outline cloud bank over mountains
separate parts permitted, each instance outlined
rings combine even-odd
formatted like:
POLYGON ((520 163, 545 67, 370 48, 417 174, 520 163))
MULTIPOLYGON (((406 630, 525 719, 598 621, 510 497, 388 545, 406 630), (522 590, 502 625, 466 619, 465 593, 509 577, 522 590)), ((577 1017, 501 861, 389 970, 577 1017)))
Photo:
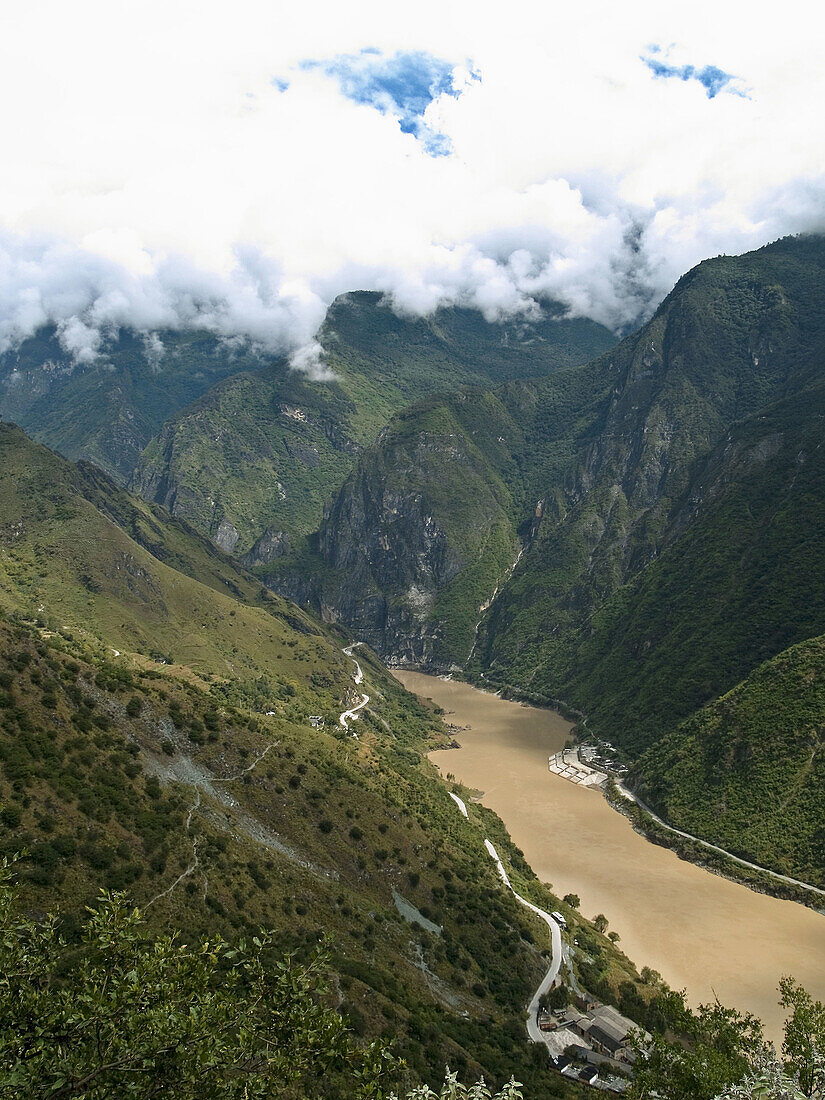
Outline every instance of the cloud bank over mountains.
POLYGON ((823 29, 808 4, 790 0, 780 19, 762 20, 757 6, 695 3, 687 13, 642 0, 623 6, 596 3, 577 10, 519 0, 488 15, 473 3, 421 3, 411 15, 368 0, 355 17, 324 1, 285 16, 263 0, 240 0, 231 15, 175 0, 122 6, 81 0, 82 15, 53 1, 16 8, 0 43, 0 135, 7 168, 0 178, 0 348, 12 347, 47 321, 57 324, 63 344, 80 362, 94 361, 104 332, 127 325, 141 331, 192 326, 251 338, 320 377, 325 371, 314 336, 332 297, 348 289, 381 289, 400 312, 422 313, 453 303, 480 309, 488 319, 534 315, 548 298, 621 331, 646 317, 683 272, 706 256, 752 248, 784 234, 825 229, 825 206, 823 29))

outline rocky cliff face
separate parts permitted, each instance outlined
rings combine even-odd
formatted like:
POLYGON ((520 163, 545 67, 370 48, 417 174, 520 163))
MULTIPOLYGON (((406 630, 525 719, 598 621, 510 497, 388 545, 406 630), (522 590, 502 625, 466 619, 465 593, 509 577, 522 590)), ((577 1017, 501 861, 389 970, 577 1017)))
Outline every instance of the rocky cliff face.
POLYGON ((322 616, 344 622, 359 637, 373 645, 391 665, 449 670, 470 652, 480 606, 518 551, 513 492, 502 476, 503 468, 514 465, 506 447, 488 432, 506 418, 506 410, 488 394, 458 395, 448 403, 433 401, 409 411, 385 429, 374 446, 367 450, 324 515, 311 556, 305 556, 298 571, 290 560, 266 576, 278 590, 313 606, 322 616), (474 431, 475 416, 487 406, 486 439, 474 431))
POLYGON ((825 332, 825 248, 821 240, 783 242, 747 256, 708 261, 683 278, 649 324, 585 368, 559 372, 538 382, 514 382, 492 392, 469 391, 438 403, 424 403, 398 418, 364 455, 327 512, 316 537, 314 556, 277 573, 275 581, 370 641, 387 660, 440 669, 470 663, 470 669, 542 695, 557 696, 574 675, 577 647, 602 606, 667 550, 690 527, 711 488, 702 466, 734 425, 780 398, 825 332), (527 545, 517 569, 483 615, 482 609, 516 557, 521 541, 527 545), (465 506, 470 497, 478 504, 472 515, 465 506))

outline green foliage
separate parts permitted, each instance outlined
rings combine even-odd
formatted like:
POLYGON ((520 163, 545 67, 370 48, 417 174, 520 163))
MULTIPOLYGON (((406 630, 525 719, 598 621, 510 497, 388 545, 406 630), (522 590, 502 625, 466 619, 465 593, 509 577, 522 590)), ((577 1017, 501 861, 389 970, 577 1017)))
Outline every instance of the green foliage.
POLYGON ((781 1005, 791 1011, 786 1025, 782 1051, 785 1058, 785 1069, 795 1075, 802 1093, 806 1096, 813 1096, 816 1090, 825 1090, 825 1069, 821 1057, 825 1051, 825 1004, 813 999, 810 994, 791 977, 784 977, 780 982, 781 1005))
POLYGON ((660 996, 666 1029, 679 1039, 667 1039, 662 1027, 651 1042, 636 1041, 640 1055, 629 1096, 642 1098, 656 1094, 664 1100, 798 1100, 825 1095, 825 1007, 789 976, 780 980, 780 1002, 787 1011, 782 1061, 762 1038, 761 1024, 753 1016, 725 1008, 718 1003, 701 1006, 695 1014, 688 1009, 681 994, 669 993, 660 996))
POLYGON ((142 917, 117 895, 105 895, 84 924, 80 947, 69 947, 59 936, 55 914, 38 923, 19 915, 4 863, 0 893, 0 1093, 52 1098, 150 1097, 167 1092, 181 1098, 269 1097, 288 1094, 292 1086, 338 1074, 344 1077, 343 1096, 378 1097, 385 1056, 377 1047, 363 1052, 354 1045, 340 1015, 323 1003, 322 956, 303 966, 290 959, 272 959, 272 935, 264 933, 231 949, 219 938, 187 945, 173 936, 146 943, 142 917))
POLYGON ((651 1043, 645 1044, 647 1052, 637 1064, 629 1096, 643 1098, 654 1092, 665 1100, 713 1100, 727 1084, 741 1080, 757 1060, 763 1048, 761 1023, 750 1015, 716 1004, 702 1005, 695 1014, 686 1009, 676 1014, 673 1022, 678 1033, 685 1037, 685 1043, 670 1043, 660 1034, 654 1035, 651 1043))
POLYGON ((147 498, 164 504, 205 534, 215 537, 222 525, 231 524, 238 536, 233 552, 246 554, 267 531, 278 534, 267 550, 266 538, 247 560, 262 565, 294 548, 321 522, 323 506, 349 473, 361 449, 373 441, 392 415, 421 397, 465 385, 544 375, 562 367, 582 363, 613 343, 612 335, 600 325, 582 319, 567 320, 553 314, 541 322, 515 325, 487 324, 476 311, 443 309, 430 318, 398 318, 377 294, 346 294, 333 303, 319 337, 334 378, 318 384, 278 360, 261 370, 236 374, 170 419, 142 455, 131 484, 147 498))
POLYGON ((819 885, 825 884, 825 775, 821 742, 825 719, 825 638, 815 638, 792 647, 755 670, 744 682, 694 715, 642 757, 633 771, 646 799, 679 828, 708 839, 744 858, 819 885))
MULTIPOLYGON (((26 849, 18 865, 21 897, 28 912, 46 912, 59 900, 62 933, 76 946, 85 906, 101 889, 124 890, 146 914, 154 937, 176 928, 188 944, 205 936, 250 937, 259 927, 273 928, 279 951, 294 951, 302 965, 321 934, 334 935, 330 964, 342 978, 353 977, 347 996, 354 1026, 368 1039, 380 1036, 390 1020, 398 1052, 408 1063, 410 1080, 433 1080, 446 1061, 466 1076, 503 1082, 523 1063, 522 1001, 545 969, 522 911, 497 888, 494 868, 468 855, 482 839, 468 840, 441 785, 422 772, 420 750, 430 743, 431 717, 363 648, 358 656, 385 724, 363 718, 360 745, 309 726, 302 717, 265 717, 228 701, 212 686, 109 659, 97 649, 42 636, 34 627, 0 619, 0 676, 12 686, 13 705, 0 713, 0 835, 0 854, 26 849), (410 928, 398 913, 386 884, 390 876, 444 932, 420 945, 439 994, 435 995, 410 956, 410 928), (483 1006, 496 1026, 480 1029, 472 985, 483 984, 483 1006), (56 709, 42 706, 46 685, 53 688, 56 709)), ((517 1072, 534 1087, 542 1067, 517 1072)))
POLYGON ((59 343, 55 329, 47 327, 0 357, 0 416, 15 421, 41 441, 72 459, 89 459, 121 481, 128 480, 143 448, 167 418, 196 398, 217 381, 242 370, 259 369, 264 364, 254 346, 231 344, 202 331, 156 333, 159 344, 147 341, 139 334, 122 329, 102 342, 101 353, 92 364, 76 364, 59 343))

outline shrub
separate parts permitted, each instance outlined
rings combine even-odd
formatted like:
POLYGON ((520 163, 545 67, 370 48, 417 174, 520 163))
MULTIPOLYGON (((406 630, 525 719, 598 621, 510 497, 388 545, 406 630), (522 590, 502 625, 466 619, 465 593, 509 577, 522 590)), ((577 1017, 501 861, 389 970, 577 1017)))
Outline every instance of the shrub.
POLYGON ((8 829, 15 829, 20 826, 22 818, 22 811, 19 805, 15 804, 9 804, 4 806, 0 811, 0 820, 8 829))

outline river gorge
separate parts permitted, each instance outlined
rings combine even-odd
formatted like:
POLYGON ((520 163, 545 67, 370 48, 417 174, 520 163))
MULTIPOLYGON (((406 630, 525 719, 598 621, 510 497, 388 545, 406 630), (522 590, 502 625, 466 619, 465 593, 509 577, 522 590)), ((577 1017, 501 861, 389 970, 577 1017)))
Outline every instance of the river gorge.
POLYGON ((455 727, 460 748, 434 751, 429 758, 440 770, 480 793, 480 800, 500 816, 537 875, 560 895, 578 893, 584 915, 605 914, 623 949, 638 967, 651 966, 674 988, 685 988, 692 1005, 713 999, 755 1013, 764 1021, 769 1039, 780 1041, 783 1015, 775 992, 780 976, 792 973, 818 998, 825 1000, 825 916, 801 905, 757 893, 678 858, 674 852, 649 843, 593 789, 580 787, 548 771, 548 756, 563 746, 572 726, 559 713, 506 701, 466 684, 412 672, 398 672, 396 677, 411 691, 438 704, 455 727))

